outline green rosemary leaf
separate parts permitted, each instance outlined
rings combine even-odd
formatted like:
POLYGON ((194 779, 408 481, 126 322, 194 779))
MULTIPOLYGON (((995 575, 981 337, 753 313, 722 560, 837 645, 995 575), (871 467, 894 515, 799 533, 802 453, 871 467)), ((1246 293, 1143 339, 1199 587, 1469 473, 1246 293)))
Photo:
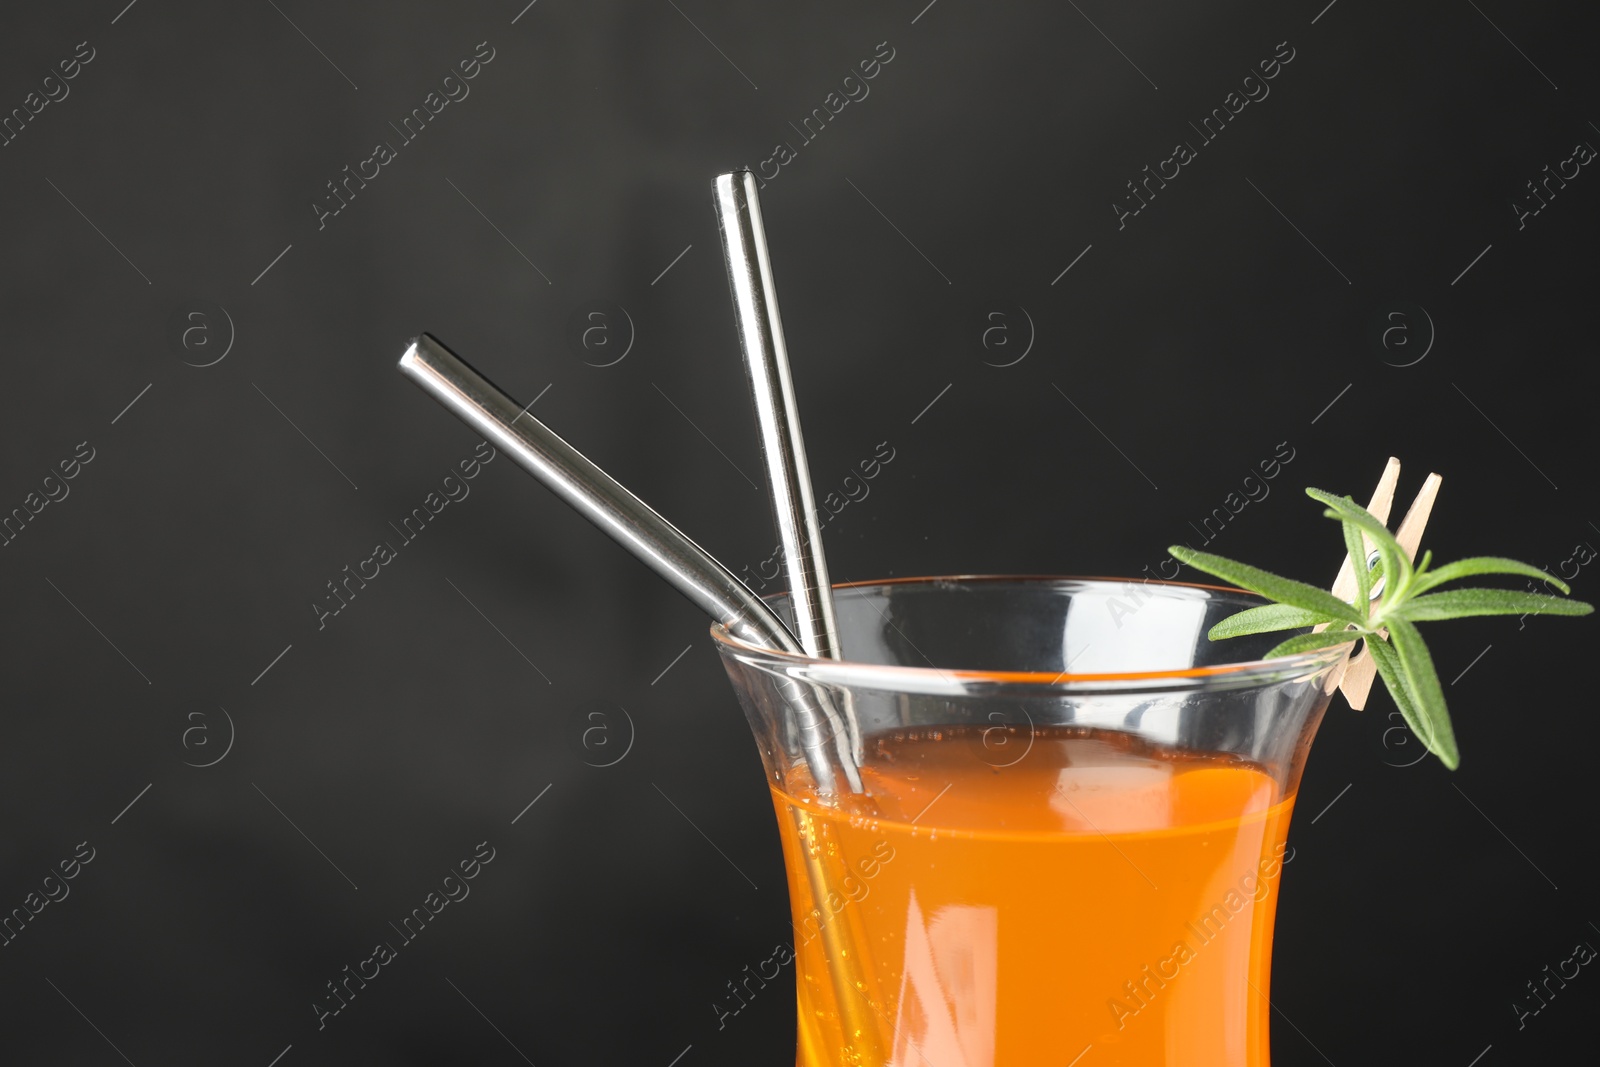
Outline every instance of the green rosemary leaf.
POLYGON ((1181 562, 1275 601, 1360 625, 1366 620, 1353 606, 1338 599, 1326 590, 1216 555, 1196 551, 1185 546, 1170 546, 1168 552, 1181 562))
POLYGON ((1212 640, 1297 628, 1338 621, 1322 613, 1282 604, 1270 604, 1238 612, 1216 623, 1208 632, 1208 637, 1212 640))
POLYGON ((1450 619, 1470 616, 1542 614, 1580 616, 1592 613, 1594 609, 1590 603, 1553 596, 1490 588, 1467 588, 1447 591, 1411 598, 1387 614, 1385 618, 1402 618, 1413 622, 1450 619))
POLYGON ((1499 557, 1472 557, 1454 562, 1422 575, 1414 585, 1414 591, 1421 592, 1447 582, 1470 576, 1485 574, 1501 574, 1518 575, 1546 581, 1565 594, 1570 592, 1570 587, 1564 582, 1538 568, 1510 559, 1499 557))
POLYGON ((1422 739, 1450 770, 1459 766, 1459 756, 1444 695, 1427 646, 1412 623, 1402 619, 1395 619, 1389 624, 1390 636, 1417 712, 1428 725, 1429 733, 1422 739))
POLYGON ((1337 645, 1352 643, 1361 639, 1366 635, 1360 631, 1331 628, 1322 632, 1301 635, 1290 638, 1265 653, 1263 659, 1271 659, 1299 654, 1337 645))
POLYGON ((1353 605, 1365 616, 1370 610, 1370 597, 1372 577, 1366 562, 1367 553, 1360 529, 1354 522, 1347 520, 1340 520, 1347 552, 1357 584, 1358 594, 1353 605))
POLYGON ((1432 729, 1420 716, 1408 688, 1396 653, 1391 645, 1380 637, 1369 637, 1366 646, 1379 674, 1408 727, 1429 752, 1437 752, 1431 741, 1432 729))
MULTIPOLYGON (((1333 518, 1354 523, 1373 539, 1374 545, 1383 561, 1385 571, 1389 576, 1385 589, 1386 598, 1391 597, 1410 583, 1413 571, 1408 555, 1389 530, 1378 519, 1347 496, 1339 497, 1325 491, 1307 487, 1307 495, 1327 505, 1333 518)), ((1365 552, 1361 557, 1364 563, 1365 552)))

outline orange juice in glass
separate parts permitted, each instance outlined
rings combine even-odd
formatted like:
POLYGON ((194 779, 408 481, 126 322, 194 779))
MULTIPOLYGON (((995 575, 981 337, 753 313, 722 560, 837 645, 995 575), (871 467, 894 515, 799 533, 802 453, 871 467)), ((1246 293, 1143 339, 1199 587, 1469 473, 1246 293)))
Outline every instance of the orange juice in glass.
POLYGON ((1273 919, 1296 787, 1342 648, 1268 661, 1242 659, 1276 642, 1211 644, 1204 635, 1214 622, 1260 601, 1243 593, 1195 586, 1036 578, 959 578, 839 586, 835 599, 845 660, 823 661, 758 649, 716 632, 722 654, 763 754, 778 818, 791 897, 800 1067, 1109 1065, 1259 1067, 1268 1063, 1269 981, 1273 919), (830 743, 853 765, 862 789, 817 787, 815 730, 792 711, 796 682, 839 711, 830 743))

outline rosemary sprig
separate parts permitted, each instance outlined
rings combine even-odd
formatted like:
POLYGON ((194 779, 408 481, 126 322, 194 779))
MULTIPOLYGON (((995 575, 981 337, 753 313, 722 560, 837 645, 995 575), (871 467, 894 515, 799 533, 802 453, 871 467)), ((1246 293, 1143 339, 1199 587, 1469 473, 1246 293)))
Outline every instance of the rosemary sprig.
POLYGON ((1271 659, 1364 640, 1381 678, 1412 731, 1450 770, 1459 766, 1459 755, 1441 684, 1416 622, 1486 615, 1547 614, 1577 616, 1591 614, 1593 606, 1585 602, 1495 588, 1469 588, 1429 592, 1445 583, 1480 574, 1516 575, 1538 579, 1568 595, 1571 589, 1561 580, 1525 563, 1499 557, 1472 557, 1433 569, 1429 552, 1416 565, 1382 522, 1351 499, 1309 487, 1306 494, 1327 506, 1325 515, 1340 522, 1359 588, 1355 602, 1347 603, 1326 590, 1215 555, 1173 545, 1168 552, 1181 562, 1276 602, 1243 611, 1218 622, 1207 634, 1211 640, 1324 625, 1326 630, 1292 636, 1265 653, 1271 659), (1369 572, 1362 534, 1372 541, 1379 558, 1369 572), (1381 581, 1381 594, 1374 599, 1370 591, 1381 581))

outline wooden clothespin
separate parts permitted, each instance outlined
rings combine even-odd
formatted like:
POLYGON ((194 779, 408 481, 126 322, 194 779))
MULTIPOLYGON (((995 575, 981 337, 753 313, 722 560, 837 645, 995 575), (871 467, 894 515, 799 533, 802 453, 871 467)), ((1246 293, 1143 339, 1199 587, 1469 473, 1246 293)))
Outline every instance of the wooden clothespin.
MULTIPOLYGON (((1415 560, 1419 545, 1442 481, 1438 474, 1430 473, 1395 533, 1396 538, 1411 560, 1415 560)), ((1360 654, 1347 659, 1342 676, 1336 671, 1334 676, 1339 678, 1338 685, 1352 709, 1363 710, 1376 676, 1376 666, 1369 651, 1363 646, 1360 654)), ((1381 522, 1387 524, 1400 474, 1400 460, 1390 457, 1367 509, 1381 522)), ((1354 567, 1367 567, 1367 559, 1351 560, 1347 554, 1332 588, 1333 596, 1351 602, 1359 593, 1354 567)), ((1363 533, 1362 540, 1368 558, 1375 547, 1372 541, 1363 533)))

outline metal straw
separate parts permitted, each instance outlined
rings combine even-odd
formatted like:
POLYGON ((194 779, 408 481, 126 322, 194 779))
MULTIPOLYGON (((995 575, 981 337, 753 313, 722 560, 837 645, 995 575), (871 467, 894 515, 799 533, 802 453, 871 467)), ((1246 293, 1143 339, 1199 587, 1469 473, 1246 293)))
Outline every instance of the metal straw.
MULTIPOLYGON (((760 436, 769 500, 780 540, 795 623, 795 635, 813 657, 839 659, 838 633, 823 543, 820 532, 755 178, 748 170, 720 174, 714 181, 714 199, 743 357, 760 436)), ((885 1052, 876 1021, 857 999, 869 1009, 874 985, 841 925, 855 927, 849 916, 837 916, 823 927, 828 961, 842 1022, 866 1053, 866 1062, 883 1062, 885 1052)), ((831 900, 830 878, 822 860, 824 831, 816 818, 797 806, 792 808, 814 897, 831 900)), ((840 703, 849 733, 845 767, 853 772, 862 759, 862 739, 849 692, 840 692, 840 703)))
MULTIPOLYGON (((416 337, 399 361, 399 369, 428 393, 714 618, 745 641, 798 654, 801 648, 776 614, 723 565, 429 334, 416 337)), ((819 791, 834 792, 840 769, 851 792, 863 793, 853 745, 826 693, 785 675, 775 684, 781 698, 794 708, 810 774, 819 791), (829 736, 836 742, 831 753, 827 746, 829 736)), ((874 1048, 879 1044, 873 1020, 864 1018, 849 993, 867 988, 855 971, 850 945, 834 921, 823 926, 829 964, 844 999, 840 1007, 852 1029, 874 1048)), ((814 899, 831 900, 830 882, 819 855, 808 854, 804 863, 814 899)), ((797 808, 791 814, 799 827, 810 816, 797 808)))
MULTIPOLYGON (((743 641, 798 654, 803 649, 773 611, 722 564, 433 337, 425 333, 414 340, 399 361, 399 370, 604 532, 743 641)), ((786 677, 778 687, 796 709, 810 770, 819 789, 835 789, 835 768, 841 765, 852 792, 862 791, 846 731, 833 708, 806 685, 786 677), (827 751, 828 736, 836 739, 835 755, 827 751)))
POLYGON ((825 556, 818 522, 755 179, 748 170, 721 174, 714 181, 715 203, 744 361, 759 429, 770 501, 783 552, 798 640, 812 657, 839 659, 838 635, 825 556))

